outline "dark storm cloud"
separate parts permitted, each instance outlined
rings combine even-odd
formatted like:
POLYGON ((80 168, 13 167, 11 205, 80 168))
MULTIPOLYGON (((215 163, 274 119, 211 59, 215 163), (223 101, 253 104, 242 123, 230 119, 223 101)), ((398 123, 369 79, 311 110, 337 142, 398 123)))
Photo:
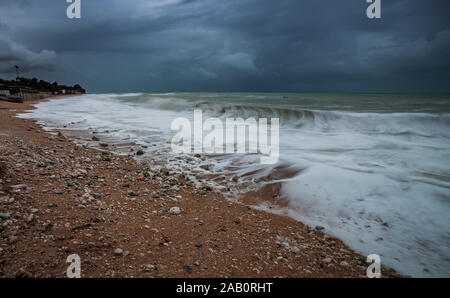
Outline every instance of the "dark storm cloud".
POLYGON ((162 91, 175 90, 198 91, 366 91, 437 92, 450 91, 450 59, 447 54, 450 47, 450 22, 447 17, 450 6, 446 0, 382 0, 382 20, 369 20, 364 13, 368 5, 365 0, 342 1, 324 0, 178 0, 94 1, 82 0, 82 20, 68 20, 65 15, 66 4, 64 0, 34 1, 0 1, 0 72, 6 73, 13 63, 21 63, 29 73, 82 82, 92 91, 162 91))
POLYGON ((0 73, 5 73, 9 72, 14 69, 15 69, 15 65, 20 65, 22 71, 26 72, 30 72, 35 70, 46 71, 51 71, 55 69, 55 52, 51 51, 43 50, 40 52, 35 52, 31 51, 22 45, 13 42, 4 37, 0 36, 0 73))

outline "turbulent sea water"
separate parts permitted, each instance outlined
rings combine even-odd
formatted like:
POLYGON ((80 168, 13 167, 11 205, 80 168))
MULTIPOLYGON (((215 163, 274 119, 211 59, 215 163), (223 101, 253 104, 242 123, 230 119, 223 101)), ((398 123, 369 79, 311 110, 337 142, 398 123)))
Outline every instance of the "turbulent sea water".
POLYGON ((280 118, 280 159, 277 165, 261 165, 256 155, 226 155, 210 157, 214 166, 210 169, 216 176, 211 183, 224 184, 230 189, 229 197, 245 191, 253 191, 271 184, 281 184, 281 197, 290 203, 283 207, 288 214, 312 226, 324 226, 327 232, 337 237, 365 255, 380 254, 384 265, 395 268, 401 273, 419 277, 450 277, 450 95, 283 94, 267 93, 183 93, 149 94, 138 93, 133 94, 94 94, 47 101, 37 104, 37 109, 21 116, 42 121, 46 126, 78 130, 94 130, 103 132, 118 140, 144 145, 149 157, 169 162, 169 166, 193 173, 207 172, 196 163, 184 161, 170 152, 170 141, 175 133, 170 128, 172 120, 179 117, 193 118, 193 109, 202 109, 204 117, 217 117, 223 119, 233 117, 280 118), (238 175, 238 180, 228 179, 238 175))

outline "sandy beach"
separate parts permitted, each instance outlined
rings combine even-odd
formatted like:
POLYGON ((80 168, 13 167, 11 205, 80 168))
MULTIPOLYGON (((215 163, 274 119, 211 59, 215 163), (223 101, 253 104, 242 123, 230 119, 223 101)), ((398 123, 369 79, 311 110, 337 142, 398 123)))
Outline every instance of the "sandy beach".
MULTIPOLYGON (((349 277, 366 278, 366 258, 351 249, 338 240, 290 218, 253 209, 241 203, 233 203, 223 197, 220 192, 209 189, 199 191, 182 173, 172 173, 171 169, 152 170, 152 163, 139 161, 131 153, 126 156, 116 154, 105 144, 96 149, 76 143, 76 138, 65 135, 64 131, 48 133, 33 121, 16 118, 16 114, 31 109, 34 102, 16 103, 0 101, 0 277, 65 277, 68 264, 66 260, 69 255, 76 254, 81 258, 82 277, 349 277)), ((382 268, 383 277, 400 277, 393 270, 382 268)))

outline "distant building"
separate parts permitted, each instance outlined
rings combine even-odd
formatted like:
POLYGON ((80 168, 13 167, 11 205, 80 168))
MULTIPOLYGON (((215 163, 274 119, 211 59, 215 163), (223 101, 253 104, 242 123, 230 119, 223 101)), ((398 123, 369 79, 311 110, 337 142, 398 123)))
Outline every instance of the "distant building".
POLYGON ((10 91, 8 86, 4 85, 0 85, 0 96, 10 96, 10 91))
POLYGON ((7 97, 12 98, 16 98, 20 99, 23 98, 23 94, 20 88, 21 87, 9 87, 9 89, 10 95, 7 97))

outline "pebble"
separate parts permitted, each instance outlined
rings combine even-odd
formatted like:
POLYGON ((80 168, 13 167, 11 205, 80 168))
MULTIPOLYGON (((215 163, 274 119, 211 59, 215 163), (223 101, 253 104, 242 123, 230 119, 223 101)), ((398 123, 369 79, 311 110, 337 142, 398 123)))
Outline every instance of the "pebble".
POLYGON ((292 247, 291 246, 290 251, 295 254, 299 254, 300 253, 300 249, 297 247, 292 247))
POLYGON ((330 258, 326 258, 322 260, 323 263, 328 264, 332 262, 332 259, 330 258))
POLYGON ((210 165, 201 165, 200 168, 205 170, 208 171, 210 170, 210 165))
POLYGON ((30 223, 31 222, 32 222, 34 218, 34 214, 30 214, 26 219, 26 222, 30 223))
POLYGON ((10 187, 11 190, 16 193, 24 191, 28 191, 30 190, 28 186, 24 184, 18 184, 20 185, 15 185, 10 187))
POLYGON ((114 254, 117 255, 122 255, 123 254, 123 250, 120 248, 118 248, 114 250, 114 254))
POLYGON ((130 191, 129 190, 128 195, 132 197, 137 197, 138 196, 136 192, 134 191, 130 191))
POLYGON ((166 168, 162 168, 160 171, 160 173, 166 176, 169 176, 170 173, 168 169, 166 168))
POLYGON ((340 264, 341 267, 349 267, 349 265, 346 261, 342 261, 340 264))
POLYGON ((154 269, 155 271, 155 267, 156 266, 152 265, 148 264, 150 265, 145 265, 143 266, 144 270, 144 271, 149 272, 153 271, 154 269))
POLYGON ((26 189, 28 186, 24 184, 20 184, 11 186, 9 187, 13 190, 15 190, 26 189))
POLYGON ((191 269, 193 268, 187 265, 186 265, 182 268, 189 274, 191 274, 193 270, 191 269))
POLYGON ((174 215, 180 215, 181 213, 181 209, 178 207, 173 207, 169 210, 169 214, 170 213, 174 215))
POLYGON ((9 244, 13 244, 17 242, 18 241, 18 237, 16 236, 10 236, 9 239, 9 244))
POLYGON ((0 213, 0 219, 8 219, 12 216, 11 215, 10 213, 0 213))

